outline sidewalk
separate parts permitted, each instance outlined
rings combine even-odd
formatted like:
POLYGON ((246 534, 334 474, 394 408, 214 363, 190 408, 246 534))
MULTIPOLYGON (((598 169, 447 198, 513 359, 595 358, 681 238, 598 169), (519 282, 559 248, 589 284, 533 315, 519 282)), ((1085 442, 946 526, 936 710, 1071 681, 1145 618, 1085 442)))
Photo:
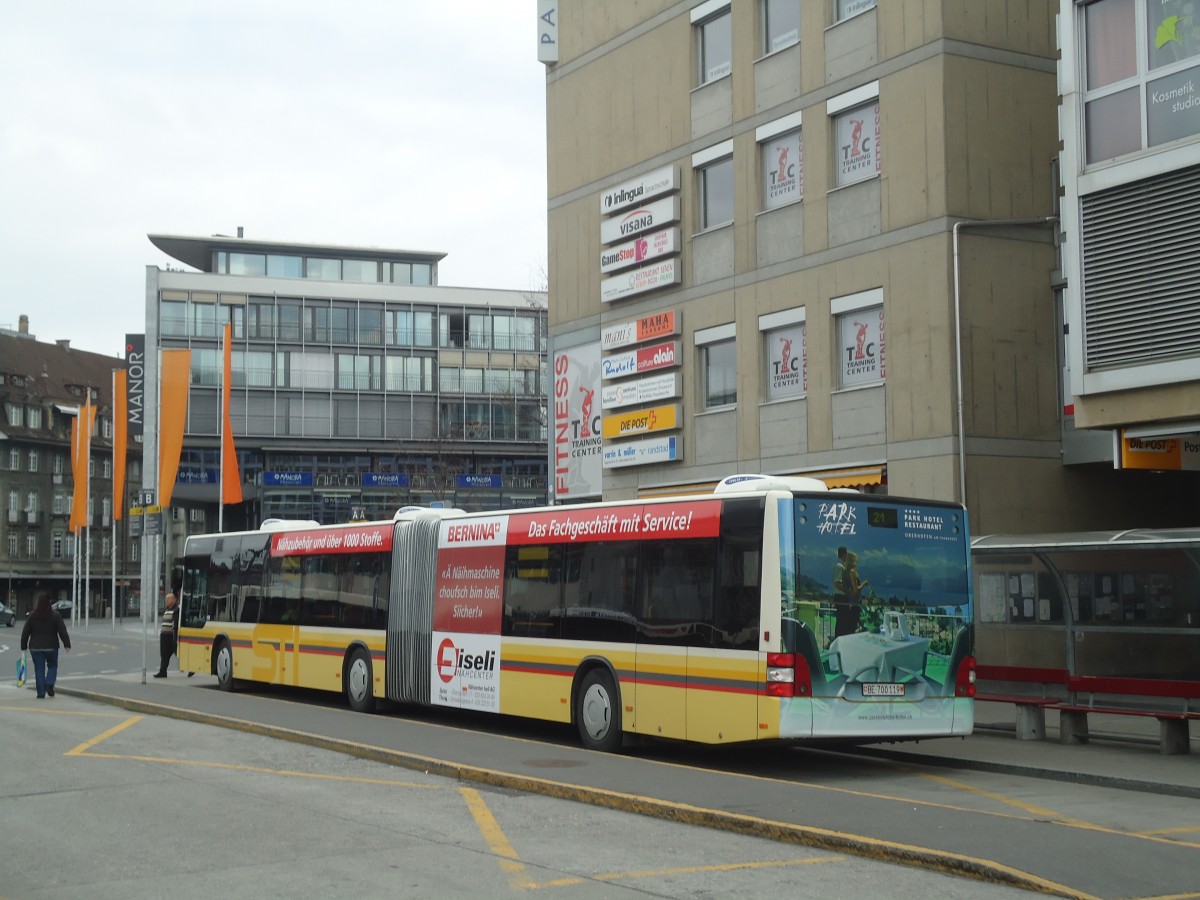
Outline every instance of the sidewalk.
POLYGON ((1015 709, 1009 704, 980 702, 976 708, 976 732, 966 739, 944 739, 862 748, 865 753, 901 760, 907 759, 954 768, 1009 773, 1118 788, 1200 798, 1200 729, 1192 726, 1189 755, 1165 755, 1159 752, 1158 721, 1150 717, 1093 714, 1089 716, 1090 742, 1083 745, 1060 744, 1058 714, 1048 710, 1046 718, 1046 739, 1038 741, 1017 740, 1015 733, 1015 709))

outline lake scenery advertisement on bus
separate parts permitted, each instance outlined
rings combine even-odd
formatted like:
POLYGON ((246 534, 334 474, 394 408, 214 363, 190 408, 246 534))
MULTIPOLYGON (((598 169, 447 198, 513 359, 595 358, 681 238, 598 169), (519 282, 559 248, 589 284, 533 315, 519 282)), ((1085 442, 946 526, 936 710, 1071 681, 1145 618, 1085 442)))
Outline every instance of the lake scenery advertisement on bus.
POLYGON ((827 498, 798 498, 780 505, 780 529, 783 632, 788 651, 804 655, 813 671, 813 698, 786 700, 782 725, 793 734, 867 734, 886 722, 889 732, 927 732, 935 718, 949 731, 956 711, 952 704, 959 661, 968 654, 972 616, 968 563, 969 543, 965 511, 959 507, 920 503, 895 503, 849 495, 831 495, 827 498))

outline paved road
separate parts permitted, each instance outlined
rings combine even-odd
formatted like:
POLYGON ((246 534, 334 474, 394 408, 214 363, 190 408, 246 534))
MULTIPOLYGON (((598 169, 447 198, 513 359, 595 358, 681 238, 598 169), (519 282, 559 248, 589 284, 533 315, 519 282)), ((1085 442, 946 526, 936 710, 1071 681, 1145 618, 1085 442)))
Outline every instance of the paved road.
MULTIPOLYGON (((142 684, 139 671, 111 678, 67 677, 62 691, 95 698, 139 712, 152 712, 267 734, 453 778, 462 783, 499 786, 725 829, 767 835, 833 853, 850 853, 967 873, 1069 896, 1109 897, 1200 896, 1200 756, 1162 757, 1151 744, 1094 742, 1085 748, 1017 741, 994 732, 967 739, 864 749, 860 755, 793 749, 711 750, 663 745, 636 748, 620 757, 582 751, 566 729, 483 716, 469 717, 438 710, 404 709, 370 717, 349 713, 336 697, 270 688, 230 695, 215 690, 211 679, 202 676, 142 684)), ((68 665, 83 667, 82 652, 105 638, 78 639, 80 657, 68 665)))
POLYGON ((121 900, 147 897, 198 900, 229 896, 390 898, 534 896, 556 898, 821 896, 1009 900, 1028 895, 1016 889, 774 840, 670 821, 499 786, 469 782, 262 735, 162 716, 147 715, 66 695, 40 701, 8 684, 0 688, 0 722, 5 763, 0 769, 0 896, 6 900, 121 900))

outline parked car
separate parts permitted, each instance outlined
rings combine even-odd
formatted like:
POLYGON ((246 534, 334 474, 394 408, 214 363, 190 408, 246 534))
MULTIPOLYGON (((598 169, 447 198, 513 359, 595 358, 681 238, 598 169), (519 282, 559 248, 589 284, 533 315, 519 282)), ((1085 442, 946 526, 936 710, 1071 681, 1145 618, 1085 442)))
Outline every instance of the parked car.
POLYGON ((15 611, 0 601, 0 623, 10 628, 14 626, 16 618, 15 611))
POLYGON ((64 599, 56 602, 52 604, 52 608, 65 618, 70 617, 73 609, 73 601, 64 599))

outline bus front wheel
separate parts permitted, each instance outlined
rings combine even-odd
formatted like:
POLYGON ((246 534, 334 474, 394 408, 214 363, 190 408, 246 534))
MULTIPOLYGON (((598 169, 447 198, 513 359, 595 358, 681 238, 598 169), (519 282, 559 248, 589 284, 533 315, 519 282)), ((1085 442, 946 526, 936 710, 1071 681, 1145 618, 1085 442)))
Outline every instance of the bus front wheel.
POLYGON ((353 710, 360 712, 372 712, 375 707, 375 699, 373 693, 373 680, 371 659, 363 649, 358 648, 352 654, 344 671, 344 690, 348 703, 353 710))
POLYGON ((588 673, 583 680, 577 697, 576 722, 582 742, 586 748, 607 752, 614 752, 620 749, 622 742, 620 700, 616 685, 607 670, 597 668, 588 673))
POLYGON ((232 651, 229 641, 221 640, 217 645, 214 662, 214 671, 219 689, 231 692, 234 688, 232 651))

